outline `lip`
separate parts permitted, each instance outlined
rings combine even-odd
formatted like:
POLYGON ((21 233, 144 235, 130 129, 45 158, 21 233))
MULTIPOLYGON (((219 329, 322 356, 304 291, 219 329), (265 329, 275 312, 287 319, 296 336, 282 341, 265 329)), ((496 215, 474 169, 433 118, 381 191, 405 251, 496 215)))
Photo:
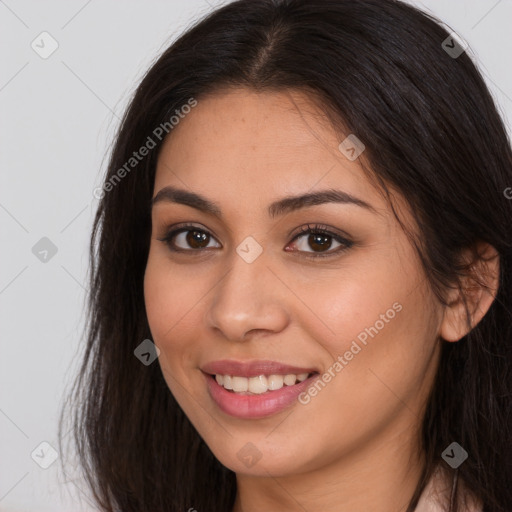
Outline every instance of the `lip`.
POLYGON ((205 379, 209 394, 212 399, 221 411, 231 416, 242 419, 255 419, 267 417, 280 412, 298 402, 298 397, 311 385, 313 381, 320 377, 320 374, 316 372, 305 380, 292 386, 283 386, 280 390, 268 391, 262 394, 248 395, 239 394, 227 390, 222 386, 217 383, 214 376, 204 372, 202 372, 205 379))
POLYGON ((318 373, 318 369, 310 367, 304 368, 288 365, 274 361, 264 360, 245 361, 227 360, 218 360, 204 365, 201 369, 204 373, 212 375, 220 374, 225 375, 249 377, 255 377, 261 375, 281 374, 282 375, 290 374, 313 373, 318 373))

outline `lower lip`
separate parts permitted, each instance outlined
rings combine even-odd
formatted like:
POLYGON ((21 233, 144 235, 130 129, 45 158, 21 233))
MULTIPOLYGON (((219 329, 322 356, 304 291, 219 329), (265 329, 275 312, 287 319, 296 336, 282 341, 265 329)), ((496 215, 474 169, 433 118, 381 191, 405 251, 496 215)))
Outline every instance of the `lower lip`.
POLYGON ((223 412, 235 417, 245 419, 253 419, 266 417, 279 412, 285 409, 295 402, 300 394, 306 390, 319 375, 318 373, 313 374, 307 379, 292 386, 288 386, 284 385, 281 389, 267 392, 261 394, 245 395, 228 391, 217 383, 214 377, 203 372, 206 379, 209 393, 212 399, 223 412))

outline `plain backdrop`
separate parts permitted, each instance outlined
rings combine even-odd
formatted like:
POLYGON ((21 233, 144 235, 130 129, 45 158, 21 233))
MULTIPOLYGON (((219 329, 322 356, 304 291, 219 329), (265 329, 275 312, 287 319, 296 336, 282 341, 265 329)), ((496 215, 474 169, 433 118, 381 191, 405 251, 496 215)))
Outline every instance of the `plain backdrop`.
MULTIPOLYGON (((174 0, 145 2, 104 0, 32 1, 0 0, 0 144, 0 219, 2 243, 2 263, 0 267, 0 512, 94 511, 84 484, 70 477, 73 467, 63 474, 57 449, 57 419, 67 390, 76 372, 79 351, 83 344, 84 306, 87 290, 88 246, 93 217, 98 202, 91 192, 101 184, 106 162, 105 156, 129 96, 152 61, 194 21, 221 3, 213 0, 174 0), (57 49, 47 58, 42 57, 57 45, 57 49)), ((508 127, 512 118, 512 35, 510 30, 512 3, 507 0, 428 0, 412 3, 438 16, 469 43, 471 54, 484 74, 508 127)))

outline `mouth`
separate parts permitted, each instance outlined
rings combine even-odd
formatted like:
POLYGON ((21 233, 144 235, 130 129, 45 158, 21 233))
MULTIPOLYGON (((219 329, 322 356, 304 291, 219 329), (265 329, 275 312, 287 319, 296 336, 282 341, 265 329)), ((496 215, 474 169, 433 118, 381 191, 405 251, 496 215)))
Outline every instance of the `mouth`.
POLYGON ((318 370, 311 368, 302 368, 269 361, 240 362, 231 360, 224 360, 207 364, 201 368, 207 387, 211 399, 221 411, 231 416, 244 419, 251 419, 262 418, 279 412, 295 404, 300 396, 320 375, 318 370))

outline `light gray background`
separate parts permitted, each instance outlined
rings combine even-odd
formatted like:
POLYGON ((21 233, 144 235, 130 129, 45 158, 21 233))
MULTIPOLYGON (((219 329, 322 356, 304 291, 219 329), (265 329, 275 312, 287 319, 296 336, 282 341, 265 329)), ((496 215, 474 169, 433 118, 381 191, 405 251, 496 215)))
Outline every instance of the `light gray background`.
MULTIPOLYGON (((75 374, 83 338, 89 235, 97 202, 91 191, 100 185, 106 162, 105 156, 129 96, 147 68, 160 52, 196 19, 223 2, 211 0, 126 1, 100 0, 47 1, 49 2, 0 0, 1 73, 0 78, 0 138, 1 144, 0 219, 2 242, 2 264, 0 268, 0 511, 12 512, 29 511, 91 511, 84 483, 72 480, 73 467, 61 471, 60 458, 47 469, 42 469, 30 455, 44 440, 58 450, 56 434, 58 414, 68 387, 75 374), (48 59, 42 59, 30 46, 43 30, 49 32, 60 46, 48 59), (59 250, 48 262, 40 262, 31 249, 42 237, 48 237, 59 250)), ((512 117, 512 36, 510 30, 512 2, 508 0, 430 0, 412 3, 440 17, 470 44, 470 52, 482 71, 509 128, 512 117)), ((38 450, 41 462, 50 455, 46 447, 38 450)))

